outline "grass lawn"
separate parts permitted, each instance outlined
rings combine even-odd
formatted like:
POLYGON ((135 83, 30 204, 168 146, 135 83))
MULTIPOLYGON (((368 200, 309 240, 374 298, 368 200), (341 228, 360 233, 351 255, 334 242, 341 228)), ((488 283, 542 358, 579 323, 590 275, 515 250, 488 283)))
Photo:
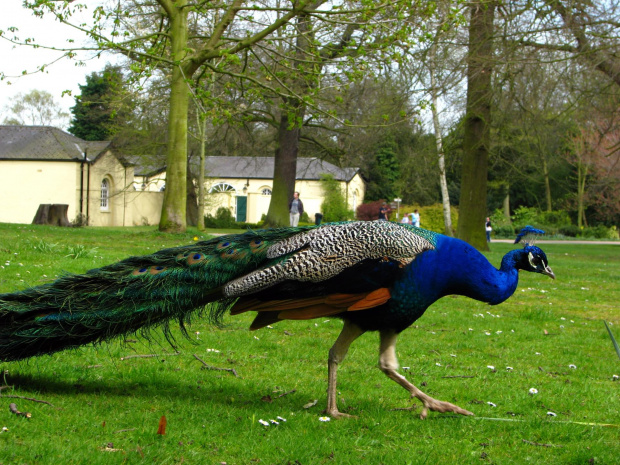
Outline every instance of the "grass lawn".
MULTIPOLYGON (((95 464, 99 463, 216 464, 384 464, 487 463, 510 464, 620 463, 620 382, 611 378, 620 374, 620 362, 602 321, 606 320, 620 341, 620 246, 541 244, 558 279, 523 272, 517 292, 506 303, 493 307, 462 297, 443 298, 400 337, 397 350, 403 374, 426 393, 474 412, 475 418, 433 413, 420 421, 405 391, 377 370, 378 336, 370 332, 354 343, 339 372, 340 409, 359 418, 326 422, 319 421, 326 402, 327 353, 342 325, 334 319, 281 323, 254 333, 247 330, 253 315, 229 316, 221 330, 196 317, 189 330, 192 340, 184 339, 176 328, 177 348, 172 348, 156 329, 148 341, 138 335, 128 339, 13 363, 0 363, 0 429, 0 464, 95 464), (155 434, 162 414, 167 418, 166 435, 155 434), (8 410, 11 402, 32 418, 19 417, 8 410), (204 369, 194 354, 212 367, 232 369, 236 372, 204 369), (279 425, 263 426, 258 421, 275 419, 286 418, 279 425), (156 357, 123 357, 151 354, 156 357), (317 399, 315 407, 303 408, 317 399)), ((161 248, 191 243, 197 232, 175 235, 160 234, 153 228, 65 228, 0 224, 0 293, 47 282, 64 272, 82 272, 133 255, 149 254, 161 248)), ((487 258, 498 267, 503 254, 516 246, 494 243, 487 258)))

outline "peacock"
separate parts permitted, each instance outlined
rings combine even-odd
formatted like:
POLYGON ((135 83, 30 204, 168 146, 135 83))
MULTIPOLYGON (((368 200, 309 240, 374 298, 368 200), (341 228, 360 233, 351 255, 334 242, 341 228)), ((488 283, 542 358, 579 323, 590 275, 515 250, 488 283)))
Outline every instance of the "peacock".
MULTIPOLYGON (((528 239, 524 240, 524 248, 510 251, 503 257, 499 271, 477 250, 463 241, 413 226, 383 221, 355 221, 309 226, 267 229, 223 236, 181 247, 169 248, 146 256, 134 257, 78 275, 68 274, 50 283, 0 296, 0 361, 14 361, 98 342, 161 325, 168 331, 168 322, 177 319, 183 327, 193 313, 200 311, 216 325, 227 311, 234 315, 250 311, 257 312, 249 330, 257 330, 284 320, 304 320, 328 316, 343 319, 343 328, 329 352, 326 414, 336 418, 347 416, 337 408, 337 371, 353 341, 367 331, 378 331, 380 336, 379 368, 423 404, 421 419, 431 411, 473 415, 468 411, 448 402, 437 400, 422 392, 399 373, 395 347, 398 335, 423 315, 427 308, 442 297, 457 293, 495 306, 510 297, 517 287, 519 270, 541 273, 555 279, 544 252, 528 239)), ((515 242, 544 232, 527 226, 515 242)))

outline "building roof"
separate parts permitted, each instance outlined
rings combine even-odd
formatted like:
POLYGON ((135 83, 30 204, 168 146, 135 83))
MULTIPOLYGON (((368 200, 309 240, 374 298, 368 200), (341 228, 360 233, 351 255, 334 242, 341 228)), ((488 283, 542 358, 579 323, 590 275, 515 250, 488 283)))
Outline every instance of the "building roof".
POLYGON ((134 167, 134 176, 143 176, 149 178, 165 172, 166 170, 165 160, 160 162, 156 160, 149 160, 145 157, 131 157, 130 162, 134 167))
POLYGON ((86 141, 54 127, 44 126, 24 126, 0 125, 0 159, 9 160, 38 160, 61 161, 77 161, 82 160, 85 152, 89 161, 93 160, 110 145, 110 141, 86 141))
MULTIPOLYGON (((215 157, 206 157, 205 162, 205 176, 211 178, 228 178, 273 179, 274 171, 274 157, 242 157, 219 156, 215 157)), ((359 168, 340 168, 328 162, 315 158, 297 158, 296 180, 319 180, 321 174, 332 174, 336 180, 348 182, 358 173, 359 168)))

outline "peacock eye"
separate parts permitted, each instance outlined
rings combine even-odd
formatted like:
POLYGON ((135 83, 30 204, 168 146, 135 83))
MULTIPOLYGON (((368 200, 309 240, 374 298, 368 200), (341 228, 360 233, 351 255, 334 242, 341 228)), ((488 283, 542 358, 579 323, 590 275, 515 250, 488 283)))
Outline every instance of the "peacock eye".
POLYGON ((145 267, 137 269, 132 272, 132 275, 136 276, 144 274, 148 271, 148 268, 145 267))

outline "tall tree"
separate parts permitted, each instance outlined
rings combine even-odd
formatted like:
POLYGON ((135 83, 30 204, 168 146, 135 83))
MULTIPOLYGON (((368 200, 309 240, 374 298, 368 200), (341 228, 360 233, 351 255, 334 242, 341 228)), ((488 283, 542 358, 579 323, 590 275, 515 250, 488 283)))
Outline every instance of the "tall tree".
POLYGON ((369 180, 366 192, 366 199, 370 201, 375 200, 386 200, 390 203, 398 194, 396 185, 400 173, 400 169, 398 164, 396 150, 396 144, 393 135, 389 134, 378 145, 375 152, 375 159, 370 168, 367 174, 369 180))
POLYGON ((471 3, 467 65, 467 102, 464 120, 463 159, 459 208, 460 208, 457 236, 480 250, 488 250, 484 227, 484 219, 487 213, 487 180, 490 139, 492 92, 494 17, 496 2, 492 0, 481 0, 471 3))
POLYGON ((79 86, 81 94, 75 98, 76 102, 71 109, 73 117, 68 131, 84 140, 95 141, 110 140, 121 128, 127 124, 133 110, 133 106, 125 88, 122 74, 119 66, 107 66, 102 72, 96 72, 86 77, 86 84, 79 86))
MULTIPOLYGON (((284 7, 278 2, 259 5, 241 0, 229 0, 215 4, 209 2, 186 0, 157 0, 153 2, 142 0, 126 0, 95 8, 92 25, 84 24, 82 20, 73 22, 73 14, 84 9, 84 5, 52 0, 25 1, 24 5, 40 16, 50 11, 59 21, 86 33, 88 37, 96 42, 94 49, 98 51, 107 50, 123 54, 133 62, 131 69, 138 73, 151 73, 154 68, 164 70, 169 77, 170 93, 168 120, 168 130, 166 186, 159 229, 168 232, 185 231, 186 225, 187 125, 189 102, 189 89, 188 82, 202 66, 222 57, 230 57, 234 63, 234 55, 250 47, 285 25, 308 6, 310 0, 295 1, 291 7, 284 7), (217 21, 206 21, 215 16, 217 21)), ((31 40, 21 41, 12 39, 15 43, 34 44, 31 40)), ((229 60, 223 60, 224 71, 229 60)), ((66 49, 71 54, 77 47, 66 49)))
POLYGON ((4 109, 11 114, 4 119, 3 124, 12 125, 28 125, 55 126, 64 127, 67 121, 69 114, 59 109, 53 97, 49 92, 34 89, 26 94, 19 93, 9 100, 12 102, 4 109))

